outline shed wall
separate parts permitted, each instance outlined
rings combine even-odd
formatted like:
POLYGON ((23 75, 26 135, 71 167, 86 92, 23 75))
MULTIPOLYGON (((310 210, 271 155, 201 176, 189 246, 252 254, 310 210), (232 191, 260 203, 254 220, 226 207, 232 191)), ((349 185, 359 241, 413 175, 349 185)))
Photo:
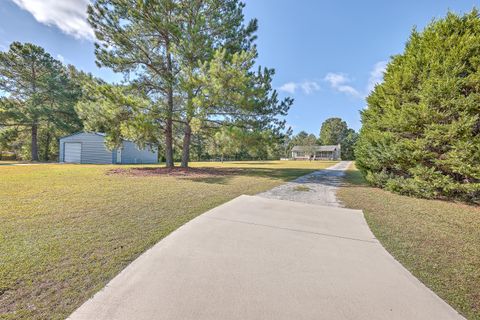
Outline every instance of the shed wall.
POLYGON ((134 163, 132 164, 138 163, 149 164, 158 162, 158 149, 155 147, 148 147, 148 146, 144 149, 140 150, 135 143, 128 141, 124 141, 122 149, 122 157, 121 161, 123 164, 134 163))
MULTIPOLYGON (((105 144, 105 138, 103 135, 94 133, 87 133, 80 133, 60 139, 59 156, 59 162, 65 162, 65 143, 79 143, 82 145, 81 156, 81 163, 106 164, 116 163, 117 150, 116 149, 112 151, 108 150, 105 144)), ((158 163, 158 148, 154 147, 148 147, 141 151, 135 143, 128 141, 124 141, 122 145, 121 156, 121 164, 137 163, 141 164, 158 163)))
POLYGON ((104 164, 111 164, 113 161, 113 152, 108 150, 105 145, 103 136, 93 133, 81 133, 74 135, 60 139, 60 162, 64 162, 64 146, 66 142, 76 142, 82 144, 81 163, 104 164))

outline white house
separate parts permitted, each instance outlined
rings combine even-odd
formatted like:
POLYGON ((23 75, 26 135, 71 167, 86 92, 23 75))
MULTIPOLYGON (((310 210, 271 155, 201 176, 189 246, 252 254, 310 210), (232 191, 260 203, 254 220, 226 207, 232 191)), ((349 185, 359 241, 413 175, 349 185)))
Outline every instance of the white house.
POLYGON ((294 146, 292 149, 292 159, 295 160, 341 160, 341 148, 340 144, 336 145, 314 146, 294 146))

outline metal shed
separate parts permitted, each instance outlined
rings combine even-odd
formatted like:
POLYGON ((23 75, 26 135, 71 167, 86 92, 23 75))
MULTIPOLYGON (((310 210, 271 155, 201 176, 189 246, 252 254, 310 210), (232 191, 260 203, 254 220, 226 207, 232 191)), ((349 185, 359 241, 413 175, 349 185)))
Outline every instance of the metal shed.
POLYGON ((149 146, 144 149, 139 148, 139 146, 130 141, 124 140, 120 149, 108 150, 105 144, 105 134, 101 133, 93 133, 81 132, 79 133, 61 138, 59 142, 59 162, 66 163, 104 164, 149 164, 158 162, 158 148, 155 146, 149 146))

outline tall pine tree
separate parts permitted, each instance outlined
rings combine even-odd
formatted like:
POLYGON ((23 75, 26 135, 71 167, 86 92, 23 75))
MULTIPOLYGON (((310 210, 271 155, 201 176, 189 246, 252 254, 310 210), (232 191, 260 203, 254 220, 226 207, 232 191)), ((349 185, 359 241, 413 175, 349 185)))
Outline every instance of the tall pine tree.
POLYGON ((15 42, 11 44, 8 52, 0 52, 0 90, 7 94, 0 99, 0 126, 7 127, 27 128, 30 132, 30 156, 33 161, 39 161, 39 130, 46 129, 46 160, 49 159, 49 147, 54 137, 50 134, 54 128, 66 129, 79 126, 78 118, 74 106, 80 94, 80 88, 72 78, 69 72, 60 61, 53 59, 44 49, 32 44, 15 42))
MULTIPOLYGON (((147 121, 150 130, 157 131, 147 136, 157 136, 161 130, 164 137, 166 165, 173 168, 173 120, 175 92, 178 85, 178 64, 173 53, 174 47, 181 35, 177 1, 171 0, 99 0, 88 7, 88 19, 95 33, 97 39, 95 52, 98 65, 108 67, 117 72, 123 73, 130 86, 144 97, 148 98, 149 103, 138 108, 147 121)), ((123 134, 117 130, 117 135, 123 134)), ((136 141, 141 143, 146 141, 136 141)))
MULTIPOLYGON (((89 20, 98 38, 96 53, 98 64, 125 74, 127 82, 123 88, 104 85, 98 97, 102 103, 90 102, 106 108, 98 110, 97 119, 111 114, 117 125, 109 129, 110 133, 116 137, 125 136, 141 144, 158 142, 158 136, 165 136, 165 154, 167 166, 173 166, 173 144, 174 130, 183 130, 182 166, 188 166, 192 131, 204 128, 220 128, 223 124, 241 126, 247 129, 262 129, 281 128, 283 123, 275 117, 285 115, 292 102, 289 98, 280 102, 271 87, 273 70, 265 69, 255 72, 251 71, 257 55, 252 44, 255 38, 256 19, 244 26, 243 3, 236 0, 100 0, 89 7, 89 20)), ((96 122, 95 116, 90 112, 87 122, 96 122)), ((82 109, 95 110, 84 105, 82 109)))
POLYGON ((244 27, 243 3, 237 0, 178 0, 178 18, 181 30, 179 39, 175 47, 175 54, 179 62, 180 74, 179 72, 180 94, 183 98, 181 105, 181 111, 177 120, 184 126, 184 133, 182 151, 182 167, 188 166, 192 131, 192 123, 198 124, 197 113, 199 106, 195 105, 194 101, 204 87, 204 83, 198 80, 198 73, 203 64, 211 61, 218 50, 223 50, 230 56, 243 50, 249 50, 255 37, 254 33, 257 29, 257 20, 252 20, 244 27))

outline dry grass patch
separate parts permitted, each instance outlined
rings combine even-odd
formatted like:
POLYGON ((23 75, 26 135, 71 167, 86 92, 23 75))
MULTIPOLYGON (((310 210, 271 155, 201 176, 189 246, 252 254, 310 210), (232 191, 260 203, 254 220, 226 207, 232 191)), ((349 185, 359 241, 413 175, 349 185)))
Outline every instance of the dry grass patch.
POLYGON ((298 185, 293 188, 294 191, 299 192, 308 192, 312 190, 309 187, 301 185, 298 185))
POLYGON ((363 209, 367 221, 372 231, 390 253, 425 284, 457 310, 470 319, 480 319, 480 207, 458 203, 435 200, 418 199, 391 193, 380 189, 367 186, 359 171, 352 168, 346 175, 346 184, 338 191, 337 196, 348 208, 363 209))
POLYGON ((193 163, 193 172, 201 171, 204 175, 180 176, 164 174, 143 175, 111 174, 112 170, 137 170, 148 173, 165 170, 160 166, 123 166, 101 165, 62 165, 0 166, 0 319, 63 319, 101 288, 131 261, 168 234, 201 213, 243 194, 252 195, 267 190, 301 175, 333 165, 335 162, 289 162, 272 161, 265 162, 193 163))
POLYGON ((193 178, 204 177, 213 177, 229 175, 235 174, 239 174, 245 169, 225 168, 216 168, 208 167, 204 168, 198 167, 188 168, 174 167, 176 168, 156 167, 139 167, 137 168, 118 168, 107 171, 107 175, 118 175, 137 176, 141 177, 146 176, 160 176, 183 177, 189 177, 193 178))

